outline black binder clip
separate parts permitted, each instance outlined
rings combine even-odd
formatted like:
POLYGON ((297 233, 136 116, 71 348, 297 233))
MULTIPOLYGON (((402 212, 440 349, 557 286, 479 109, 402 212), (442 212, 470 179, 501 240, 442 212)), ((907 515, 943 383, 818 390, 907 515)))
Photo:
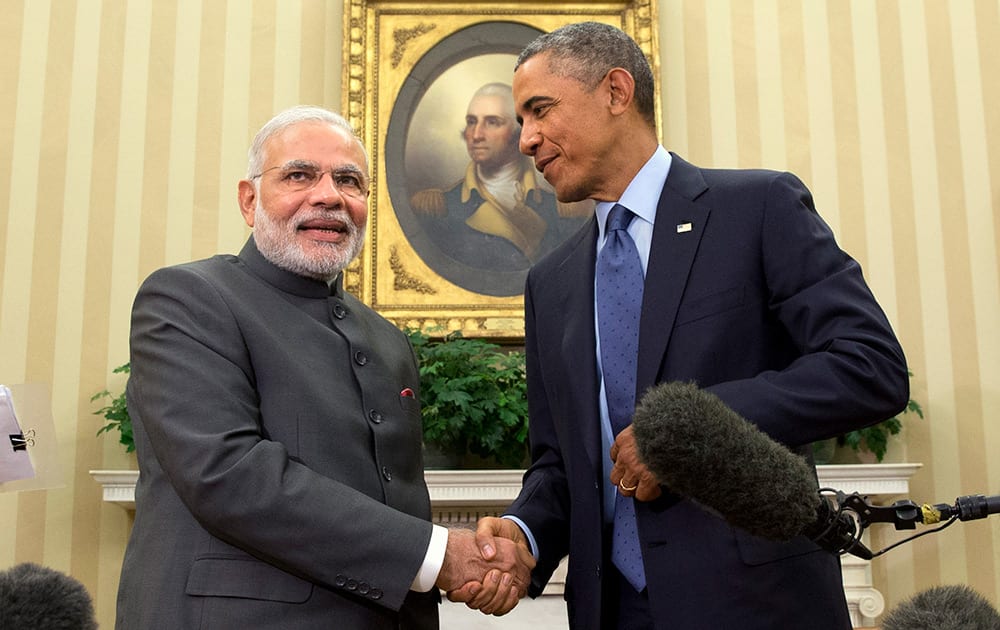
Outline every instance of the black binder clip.
POLYGON ((34 439, 35 433, 34 429, 31 429, 26 432, 15 434, 9 434, 9 437, 13 451, 26 451, 29 446, 35 446, 35 441, 34 439))

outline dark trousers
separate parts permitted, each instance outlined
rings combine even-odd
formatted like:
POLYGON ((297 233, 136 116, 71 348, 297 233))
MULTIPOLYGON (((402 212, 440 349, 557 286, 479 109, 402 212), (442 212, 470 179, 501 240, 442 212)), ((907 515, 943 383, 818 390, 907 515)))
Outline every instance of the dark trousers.
POLYGON ((653 630, 654 626, 648 598, 648 588, 638 593, 620 573, 610 558, 610 526, 606 530, 606 543, 604 547, 608 551, 604 560, 604 576, 602 580, 602 630, 653 630))

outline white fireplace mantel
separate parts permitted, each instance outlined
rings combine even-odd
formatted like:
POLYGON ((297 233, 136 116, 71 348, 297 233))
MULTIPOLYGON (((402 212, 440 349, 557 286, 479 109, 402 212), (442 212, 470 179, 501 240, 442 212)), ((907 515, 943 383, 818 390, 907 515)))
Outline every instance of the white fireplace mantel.
MULTIPOLYGON (((434 522, 449 526, 472 527, 480 517, 499 514, 517 495, 521 486, 522 470, 426 470, 425 475, 431 499, 434 522)), ((918 463, 894 464, 822 465, 817 467, 820 486, 871 497, 905 495, 909 490, 909 479, 922 465, 918 463)), ((873 625, 874 619, 884 611, 884 597, 873 585, 870 562, 845 554, 841 559, 844 586, 854 626, 873 625)), ((134 493, 138 472, 125 470, 94 470, 89 473, 103 487, 103 501, 118 505, 127 510, 134 510, 134 493)), ((550 582, 545 594, 562 594, 565 567, 563 565, 550 582)), ((861 540, 867 545, 867 533, 861 540)))
MULTIPOLYGON (((447 511, 451 508, 478 508, 505 507, 515 498, 520 489, 524 470, 426 470, 425 476, 435 510, 447 511)), ((922 465, 905 463, 900 464, 821 465, 817 467, 821 486, 831 487, 846 492, 856 492, 867 496, 907 494, 909 486, 909 479, 922 465)), ((90 475, 103 487, 103 500, 120 506, 128 510, 134 510, 134 489, 139 472, 131 470, 91 470, 90 475)))

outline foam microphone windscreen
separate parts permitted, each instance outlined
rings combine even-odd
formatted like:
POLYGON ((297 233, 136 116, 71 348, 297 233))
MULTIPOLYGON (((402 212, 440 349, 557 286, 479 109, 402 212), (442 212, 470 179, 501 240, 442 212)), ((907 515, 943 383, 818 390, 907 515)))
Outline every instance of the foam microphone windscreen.
POLYGON ((32 563, 22 563, 0 573, 0 627, 4 630, 97 630, 98 626, 94 613, 92 599, 82 583, 68 575, 55 570, 32 563))
POLYGON ((965 585, 947 585, 932 588, 917 594, 897 607, 886 616, 882 624, 882 630, 1000 630, 1000 615, 994 606, 975 590, 965 585))
POLYGON ((650 388, 642 398, 633 416, 633 430, 641 460, 668 490, 715 511, 729 523, 755 535, 774 540, 789 540, 815 524, 821 500, 813 467, 802 457, 793 453, 736 413, 716 396, 690 383, 668 382, 650 388))

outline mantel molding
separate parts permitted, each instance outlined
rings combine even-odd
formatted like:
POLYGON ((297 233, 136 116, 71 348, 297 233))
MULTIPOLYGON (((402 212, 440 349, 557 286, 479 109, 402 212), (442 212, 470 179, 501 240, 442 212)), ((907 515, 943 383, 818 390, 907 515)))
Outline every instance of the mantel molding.
MULTIPOLYGON (((524 470, 426 470, 425 476, 434 509, 458 506, 483 508, 504 507, 514 500, 520 490, 524 470)), ((816 466, 821 486, 869 496, 905 494, 908 490, 910 477, 923 466, 918 463, 894 464, 824 465, 816 466)), ((103 487, 103 500, 120 506, 128 510, 134 510, 134 491, 139 471, 129 470, 91 470, 90 475, 103 487)))
POLYGON ((887 464, 827 465, 816 466, 821 487, 828 487, 848 493, 855 492, 869 496, 906 494, 909 490, 909 480, 923 465, 919 463, 891 463, 887 464))
POLYGON ((103 489, 103 501, 115 504, 127 510, 131 511, 135 509, 134 500, 135 487, 139 473, 134 470, 90 470, 90 474, 93 478, 103 489))

